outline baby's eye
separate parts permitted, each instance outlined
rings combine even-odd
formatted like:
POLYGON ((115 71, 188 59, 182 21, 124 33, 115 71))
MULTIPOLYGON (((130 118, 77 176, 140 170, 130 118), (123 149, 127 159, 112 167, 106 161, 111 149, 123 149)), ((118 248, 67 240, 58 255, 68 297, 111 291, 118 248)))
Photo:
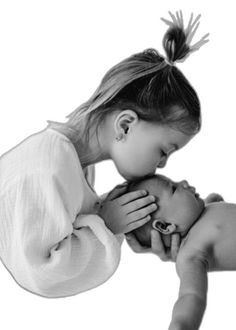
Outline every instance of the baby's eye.
POLYGON ((172 185, 172 193, 174 194, 177 188, 175 185, 172 185))

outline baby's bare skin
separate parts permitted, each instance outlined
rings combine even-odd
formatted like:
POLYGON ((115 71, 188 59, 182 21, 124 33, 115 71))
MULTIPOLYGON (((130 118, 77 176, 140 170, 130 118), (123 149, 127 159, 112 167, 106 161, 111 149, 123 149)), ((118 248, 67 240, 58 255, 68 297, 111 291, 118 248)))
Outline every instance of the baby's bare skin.
POLYGON ((207 271, 217 271, 236 270, 236 241, 235 237, 236 233, 236 204, 221 202, 207 205, 198 221, 191 227, 186 237, 182 242, 176 262, 176 266, 177 272, 180 278, 180 286, 179 297, 174 307, 171 324, 169 330, 175 330, 179 329, 183 330, 188 329, 194 330, 199 328, 206 307, 207 291, 207 271))
POLYGON ((185 239, 182 242, 176 263, 181 258, 188 256, 205 258, 209 266, 208 271, 236 270, 236 238, 235 240, 236 232, 236 204, 232 204, 223 202, 208 204, 205 209, 199 220, 193 225, 185 239))
POLYGON ((220 195, 213 193, 204 201, 196 191, 196 189, 185 180, 179 182, 175 182, 168 178, 162 175, 155 175, 130 184, 129 190, 145 189, 151 194, 157 198, 159 206, 157 210, 153 212, 151 221, 141 227, 134 230, 134 234, 141 243, 147 246, 150 241, 151 230, 160 232, 166 247, 169 248, 172 234, 181 234, 182 240, 176 260, 176 269, 180 279, 180 283, 179 296, 173 310, 172 318, 169 330, 198 330, 206 307, 207 293, 207 275, 208 271, 236 270, 236 204, 225 203, 220 195))

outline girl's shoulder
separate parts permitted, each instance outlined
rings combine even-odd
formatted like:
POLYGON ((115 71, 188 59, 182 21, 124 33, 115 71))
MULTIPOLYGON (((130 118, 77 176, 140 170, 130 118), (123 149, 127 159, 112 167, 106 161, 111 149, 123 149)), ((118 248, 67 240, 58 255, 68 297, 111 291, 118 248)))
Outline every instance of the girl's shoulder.
POLYGON ((0 156, 1 188, 11 182, 30 174, 42 172, 49 173, 62 173, 67 170, 69 172, 80 172, 82 171, 76 151, 71 141, 64 135, 52 129, 45 129, 29 136, 23 140, 11 149, 0 156))

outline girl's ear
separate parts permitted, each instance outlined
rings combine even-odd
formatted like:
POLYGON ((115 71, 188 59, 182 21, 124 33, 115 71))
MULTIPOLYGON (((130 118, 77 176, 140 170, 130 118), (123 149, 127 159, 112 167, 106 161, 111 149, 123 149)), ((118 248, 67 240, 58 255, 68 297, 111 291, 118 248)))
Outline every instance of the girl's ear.
POLYGON ((166 223, 163 219, 159 218, 157 219, 155 219, 152 223, 152 227, 156 230, 157 230, 163 234, 168 235, 174 233, 176 231, 177 227, 175 224, 166 223))
POLYGON ((138 116, 135 111, 129 110, 122 110, 116 117, 114 121, 114 127, 116 136, 117 135, 124 134, 128 134, 133 125, 135 125, 138 121, 138 116))

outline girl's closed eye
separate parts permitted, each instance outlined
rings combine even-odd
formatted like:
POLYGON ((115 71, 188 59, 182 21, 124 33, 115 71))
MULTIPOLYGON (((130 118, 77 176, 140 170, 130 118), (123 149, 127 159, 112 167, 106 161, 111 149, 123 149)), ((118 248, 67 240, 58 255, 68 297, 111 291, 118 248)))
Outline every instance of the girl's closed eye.
POLYGON ((167 155, 167 153, 163 150, 161 148, 160 154, 161 152, 161 157, 166 157, 167 155))

